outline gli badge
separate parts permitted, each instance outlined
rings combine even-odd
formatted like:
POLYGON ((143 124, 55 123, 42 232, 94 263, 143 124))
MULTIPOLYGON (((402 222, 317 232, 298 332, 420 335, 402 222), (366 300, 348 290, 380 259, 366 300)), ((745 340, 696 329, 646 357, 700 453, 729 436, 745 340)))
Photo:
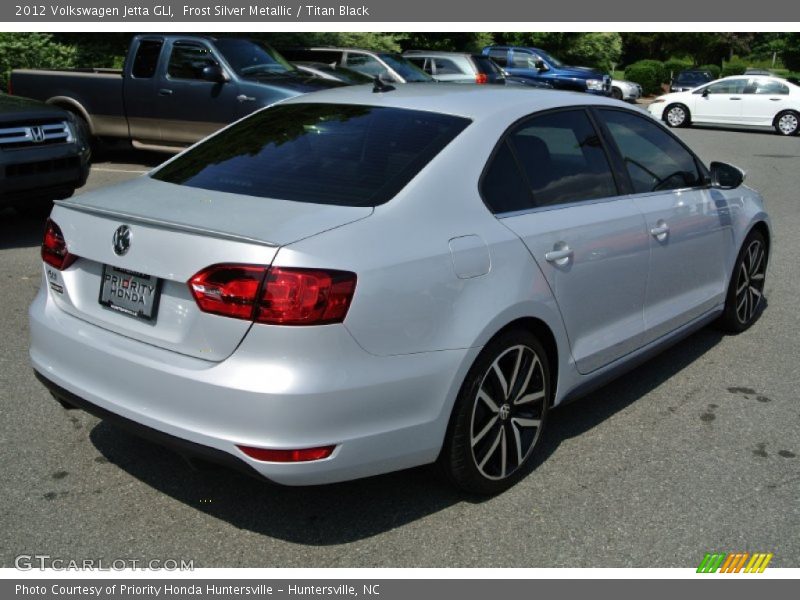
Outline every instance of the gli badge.
POLYGON ((121 256, 126 254, 130 248, 131 236, 130 228, 126 225, 122 225, 115 230, 112 240, 113 248, 116 255, 121 256))

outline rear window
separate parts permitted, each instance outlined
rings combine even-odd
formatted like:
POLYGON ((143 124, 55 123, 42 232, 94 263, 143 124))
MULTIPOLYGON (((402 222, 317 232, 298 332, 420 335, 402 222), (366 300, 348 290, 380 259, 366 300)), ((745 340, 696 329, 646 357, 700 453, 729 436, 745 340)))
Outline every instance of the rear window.
POLYGON ((397 194, 416 174, 470 123, 469 119, 436 113, 393 108, 351 105, 302 103, 280 105, 257 113, 225 130, 174 159, 152 175, 155 180, 209 190, 312 203, 347 206, 373 206, 385 203, 397 194))
POLYGON ((489 75, 498 74, 502 74, 502 72, 498 65, 493 60, 488 57, 478 55, 474 55, 472 59, 477 68, 478 72, 489 75))

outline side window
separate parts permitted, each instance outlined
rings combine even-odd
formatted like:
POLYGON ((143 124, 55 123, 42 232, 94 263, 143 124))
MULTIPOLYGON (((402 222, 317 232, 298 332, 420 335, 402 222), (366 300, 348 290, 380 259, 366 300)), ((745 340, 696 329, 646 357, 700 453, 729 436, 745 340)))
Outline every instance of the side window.
POLYGON ((532 196, 530 190, 521 173, 509 145, 508 141, 504 141, 492 159, 484 174, 481 184, 482 197, 492 212, 496 214, 529 209, 533 206, 532 196))
POLYGON ((613 196, 618 193, 610 167, 599 137, 584 110, 578 109, 551 113, 535 117, 525 122, 508 138, 533 193, 533 201, 536 206, 548 206, 613 196))
POLYGON ((508 64, 508 58, 507 60, 508 51, 505 49, 494 49, 489 51, 489 55, 496 63, 502 67, 506 67, 508 64))
POLYGON ((218 63, 213 57, 209 49, 204 45, 191 42, 177 42, 173 44, 167 69, 167 74, 170 78, 177 79, 202 79, 202 72, 205 67, 211 65, 218 65, 218 63))
POLYGON ((788 86, 776 80, 764 80, 757 81, 755 93, 758 94, 781 95, 785 95, 789 94, 789 90, 788 86))
POLYGON ((642 193, 698 186, 704 184, 704 178, 699 170, 694 156, 667 132, 658 125, 644 118, 629 112, 602 109, 601 113, 610 133, 622 156, 632 183, 635 193, 642 193))
POLYGON ((748 81, 747 79, 732 79, 718 82, 708 86, 706 89, 709 94, 743 94, 748 81))
POLYGON ((439 75, 459 75, 464 73, 453 60, 442 58, 435 58, 436 72, 439 75))
POLYGON ((131 73, 134 78, 146 79, 154 76, 157 68, 159 58, 163 44, 163 40, 142 40, 139 44, 133 62, 131 73))
POLYGON ((427 73, 431 75, 431 60, 423 57, 413 56, 406 56, 405 58, 410 62, 427 73))
POLYGON ((368 55, 348 53, 345 66, 362 73, 373 76, 382 74, 387 72, 387 69, 376 59, 368 55))
POLYGON ((514 51, 512 55, 512 67, 517 68, 524 68, 526 69, 531 68, 535 68, 535 64, 536 58, 535 56, 527 53, 523 53, 518 51, 514 51))

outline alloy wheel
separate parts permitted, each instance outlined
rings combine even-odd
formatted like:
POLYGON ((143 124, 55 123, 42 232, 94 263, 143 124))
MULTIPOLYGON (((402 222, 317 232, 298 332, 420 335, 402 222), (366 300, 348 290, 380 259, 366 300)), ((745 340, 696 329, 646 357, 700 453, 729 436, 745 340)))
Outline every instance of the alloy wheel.
POLYGON ((749 243, 740 263, 736 281, 735 304, 736 316, 740 323, 746 324, 752 320, 763 299, 763 292, 765 280, 766 262, 766 256, 764 246, 760 239, 754 239, 749 243))
POLYGON ((545 377, 541 360, 533 349, 524 345, 516 345, 506 349, 492 362, 482 379, 474 400, 470 424, 470 446, 474 463, 481 475, 493 481, 507 478, 522 466, 531 453, 540 436, 546 405, 545 377))

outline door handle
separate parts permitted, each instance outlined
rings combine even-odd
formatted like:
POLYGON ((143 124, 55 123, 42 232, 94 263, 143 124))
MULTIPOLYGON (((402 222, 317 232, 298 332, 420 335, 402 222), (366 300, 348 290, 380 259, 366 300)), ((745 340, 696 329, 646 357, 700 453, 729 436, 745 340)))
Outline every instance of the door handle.
POLYGON ((562 246, 557 249, 551 250, 545 254, 545 259, 549 262, 555 263, 557 265, 562 266, 567 264, 573 255, 573 250, 561 241, 560 243, 555 246, 562 246))
POLYGON ((158 90, 158 94, 162 96, 168 96, 173 94, 173 90, 165 88, 163 88, 158 90))
POLYGON ((669 233, 669 228, 667 224, 663 221, 659 221, 656 226, 650 229, 650 234, 654 237, 660 242, 665 241, 669 233))
POLYGON ((770 101, 779 101, 782 99, 780 98, 770 98, 770 101))
POLYGON ((733 100, 738 101, 742 99, 738 97, 737 97, 732 97, 728 99, 733 100))
POLYGON ((248 96, 243 94, 239 94, 236 98, 239 102, 251 101, 255 101, 255 97, 248 96))

